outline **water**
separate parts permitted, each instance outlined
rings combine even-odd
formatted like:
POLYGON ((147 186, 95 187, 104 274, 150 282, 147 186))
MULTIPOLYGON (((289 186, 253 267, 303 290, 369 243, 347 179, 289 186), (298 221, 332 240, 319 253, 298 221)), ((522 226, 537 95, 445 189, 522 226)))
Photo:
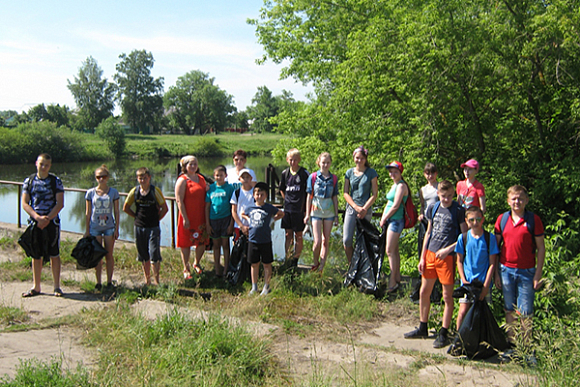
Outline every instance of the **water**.
MULTIPOLYGON (((139 168, 145 166, 150 169, 152 176, 152 183, 160 188, 166 197, 174 197, 174 186, 177 175, 178 159, 166 159, 162 160, 127 160, 106 162, 110 172, 109 185, 125 193, 137 185, 135 171, 139 168)), ((88 189, 97 185, 94 176, 95 169, 101 166, 102 162, 84 162, 80 163, 54 163, 50 171, 60 177, 66 188, 88 189)), ((65 206, 60 214, 62 230, 80 233, 85 233, 85 212, 86 202, 84 198, 85 193, 66 191, 65 196, 65 206)), ((0 212, 0 222, 18 224, 18 188, 13 185, 0 185, 0 204, 3 208, 0 212)), ((22 165, 0 165, 0 180, 21 182, 36 171, 34 164, 22 165)), ((121 214, 119 231, 120 239, 134 241, 133 220, 122 211, 125 196, 120 199, 121 214)), ((211 176, 215 167, 221 163, 228 168, 233 167, 231 157, 199 159, 200 171, 207 176, 211 176)), ((269 157, 249 157, 246 167, 254 170, 259 181, 265 181, 265 168, 274 161, 269 157)), ((279 258, 284 257, 284 233, 277 221, 272 236, 275 256, 279 258)), ((171 207, 172 201, 167 200, 170 211, 161 222, 162 246, 171 246, 171 207)), ((21 209, 22 224, 26 224, 28 215, 21 209)), ((174 203, 175 213, 175 229, 177 229, 177 207, 174 203)), ((281 165, 276 167, 279 176, 285 166, 281 165)))

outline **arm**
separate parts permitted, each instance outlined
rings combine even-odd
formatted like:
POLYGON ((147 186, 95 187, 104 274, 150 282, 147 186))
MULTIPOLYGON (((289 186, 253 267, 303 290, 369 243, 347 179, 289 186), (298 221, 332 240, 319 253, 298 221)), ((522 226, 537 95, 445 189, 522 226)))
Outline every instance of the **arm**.
MULTIPOLYGON (((502 286, 501 281, 501 277, 499 271, 499 256, 496 255, 496 262, 494 270, 494 278, 495 276, 494 282, 497 288, 501 290, 502 286)), ((497 246, 501 246, 502 236, 499 234, 495 234, 497 246)))
POLYGON ((345 200, 357 213, 360 211, 361 207, 360 207, 355 203, 354 202, 350 194, 350 180, 346 178, 345 181, 343 191, 343 196, 345 200))
POLYGON ((210 210, 211 204, 210 202, 206 202, 205 209, 206 228, 206 229, 209 235, 213 234, 212 233, 212 229, 210 223, 210 210))
POLYGON ((419 273, 422 275, 423 272, 425 267, 426 259, 426 253, 429 243, 432 230, 432 221, 428 219, 428 225, 423 243, 423 246, 420 259, 418 266, 419 273))
POLYGON ((274 221, 276 221, 280 219, 284 216, 284 211, 280 210, 278 210, 278 211, 274 216, 274 221))
POLYGON ((457 253, 457 269, 460 277, 463 284, 467 284, 470 282, 466 279, 465 275, 464 268, 464 255, 460 253, 457 253))
POLYGON ((90 235, 90 221, 92 214, 92 205, 91 201, 87 200, 86 201, 85 220, 85 230, 84 237, 86 237, 90 235))
POLYGON ((479 196, 479 200, 480 208, 485 215, 486 209, 486 197, 484 196, 480 197, 479 196))
POLYGON ((123 205, 123 211, 128 215, 133 218, 137 217, 136 216, 135 212, 131 209, 131 204, 133 203, 134 199, 133 194, 134 196, 134 191, 131 191, 127 197, 126 198, 123 205))
POLYGON ((545 261, 545 246, 544 235, 535 237, 537 256, 536 272, 533 280, 534 288, 536 291, 540 289, 543 270, 543 268, 545 261))
POLYGON ((239 226, 239 227, 242 232, 243 233, 247 235, 249 228, 243 224, 241 217, 238 214, 238 205, 236 204, 232 204, 232 216, 235 221, 239 226))
POLYGON ((120 215, 120 210, 119 199, 115 199, 117 200, 114 200, 114 210, 113 208, 115 223, 115 227, 114 238, 115 240, 119 238, 120 215))
POLYGON ((177 181, 175 188, 175 196, 177 204, 178 209, 182 217, 183 221, 183 226, 185 229, 189 229, 190 225, 189 219, 188 219, 185 207, 184 200, 186 188, 186 183, 185 179, 181 178, 177 181))
POLYGON ((336 195, 334 195, 332 199, 333 200, 335 217, 334 220, 334 225, 337 226, 339 225, 338 206, 338 196, 336 195))
POLYGON ((483 301, 485 297, 488 293, 491 286, 492 280, 496 271, 496 265, 498 257, 497 254, 494 254, 490 256, 490 265, 487 272, 486 277, 482 291, 479 299, 483 301))
POLYGON ((418 195, 419 193, 420 207, 420 213, 418 217, 418 222, 420 222, 425 218, 424 213, 426 209, 425 206, 425 201, 421 189, 419 189, 418 195))
POLYGON ((312 200, 312 196, 311 194, 307 194, 306 211, 304 219, 304 224, 308 224, 309 218, 310 220, 311 212, 312 200))
POLYGON ((163 219, 164 217, 168 212, 168 206, 166 202, 164 200, 164 203, 160 206, 159 211, 159 220, 163 219))
POLYGON ((358 217, 363 219, 366 215, 368 211, 372 206, 376 200, 378 196, 378 178, 376 177, 372 179, 371 184, 371 195, 365 204, 362 208, 361 212, 358 213, 358 217))

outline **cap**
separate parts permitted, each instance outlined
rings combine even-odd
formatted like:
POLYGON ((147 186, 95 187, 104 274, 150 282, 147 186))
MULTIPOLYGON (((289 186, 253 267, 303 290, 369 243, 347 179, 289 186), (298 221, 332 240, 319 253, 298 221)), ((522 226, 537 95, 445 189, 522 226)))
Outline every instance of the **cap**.
POLYGON ((479 170, 479 165, 478 161, 474 159, 471 159, 466 162, 462 164, 461 163, 461 168, 469 167, 474 169, 479 170))
POLYGON ((240 177, 242 177, 244 173, 246 173, 250 175, 251 176, 253 175, 251 174, 249 169, 245 168, 241 170, 240 171, 238 175, 240 177))
POLYGON ((402 173, 404 169, 402 163, 401 163, 398 161, 393 161, 384 168, 390 169, 388 168, 396 168, 402 173))

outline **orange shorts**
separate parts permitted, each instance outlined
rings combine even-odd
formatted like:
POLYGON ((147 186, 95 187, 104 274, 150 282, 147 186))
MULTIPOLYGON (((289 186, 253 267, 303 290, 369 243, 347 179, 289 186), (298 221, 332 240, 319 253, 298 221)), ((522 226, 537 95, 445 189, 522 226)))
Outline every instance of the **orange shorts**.
POLYGON ((454 285, 454 257, 451 255, 449 255, 443 259, 437 258, 435 253, 428 250, 426 252, 426 263, 424 271, 422 275, 426 279, 433 279, 438 278, 442 285, 454 285))

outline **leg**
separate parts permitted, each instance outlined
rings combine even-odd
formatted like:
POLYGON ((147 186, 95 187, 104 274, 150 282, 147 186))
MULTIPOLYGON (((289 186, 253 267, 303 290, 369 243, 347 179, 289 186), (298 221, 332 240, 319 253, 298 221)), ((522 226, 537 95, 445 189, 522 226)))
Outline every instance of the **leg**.
POLYGON ((183 272, 188 274, 192 273, 191 272, 189 261, 190 251, 190 247, 185 247, 187 248, 181 248, 181 255, 183 266, 183 272))
POLYGON ((263 263, 264 270, 265 287, 269 287, 270 282, 272 274, 272 264, 270 263, 266 263, 264 265, 263 263))
MULTIPOLYGON (((220 261, 221 255, 221 238, 219 239, 214 239, 213 242, 214 267, 214 269, 216 276, 221 276, 223 272, 220 261)), ((197 249, 196 247, 196 251, 197 253, 197 249)))
POLYGON ((195 265, 200 266, 201 260, 204 254, 205 250, 205 245, 195 246, 195 265))
POLYGON ((143 271, 145 279, 145 282, 147 286, 151 285, 151 262, 149 261, 143 261, 142 263, 143 271))
POLYGON ((251 280, 253 285, 256 284, 257 284, 259 277, 259 268, 260 262, 251 264, 251 280))
POLYGON ((40 259, 32 259, 33 277, 33 282, 34 284, 33 289, 38 292, 42 291, 41 290, 41 277, 43 264, 43 260, 42 258, 40 259))
POLYGON ((471 303, 465 302, 467 303, 460 302, 459 307, 456 324, 456 328, 458 332, 460 330, 459 329, 464 319, 472 305, 471 303))
POLYGON ((297 231, 294 233, 295 237, 295 243, 294 260, 298 261, 300 257, 302 249, 303 249, 303 232, 301 231, 299 232, 297 231))
POLYGON ((220 238, 221 240, 222 247, 224 259, 224 268, 223 275, 226 275, 229 268, 230 254, 230 244, 229 239, 230 238, 226 237, 224 238, 220 238))
POLYGON ((343 231, 343 245, 345 250, 345 254, 350 265, 353 255, 354 251, 353 244, 354 233, 356 224, 356 212, 348 205, 346 211, 344 218, 343 231))
POLYGON ((397 233, 389 229, 387 230, 386 243, 386 251, 389 261, 391 271, 391 275, 389 279, 389 289, 395 289, 398 283, 400 283, 401 278, 400 273, 400 262, 399 245, 399 241, 400 233, 397 233))
POLYGON ((321 253, 322 243, 322 237, 323 221, 319 220, 314 220, 313 218, 312 223, 313 247, 313 260, 314 266, 319 265, 319 258, 321 253))
POLYGON ((115 239, 113 235, 109 236, 104 236, 104 242, 106 251, 107 249, 106 260, 107 283, 112 283, 113 278, 114 266, 114 260, 113 256, 115 239))
POLYGON ((320 265, 319 270, 322 271, 326 262, 327 256, 328 258, 329 248, 330 236, 332 229, 333 224, 333 220, 332 219, 328 220, 323 221, 322 239, 322 243, 320 265))
POLYGON ((431 278, 427 279, 422 276, 422 281, 420 291, 420 322, 427 323, 428 321, 430 309, 430 297, 437 278, 431 278))
POLYGON ((54 289, 59 289, 60 287, 60 283, 61 263, 60 256, 55 256, 57 257, 51 257, 51 266, 54 284, 54 289))
MULTIPOLYGON (((101 259, 96 267, 95 266, 96 284, 98 285, 102 283, 102 272, 103 260, 101 259)), ((103 243, 103 237, 100 235, 95 237, 98 243, 102 245, 103 243)))
POLYGON ((294 258, 294 233, 292 229, 286 229, 285 232, 285 246, 286 256, 289 257, 294 258))
POLYGON ((153 263, 152 262, 153 274, 153 284, 155 285, 159 285, 160 283, 160 262, 158 261, 153 263))
POLYGON ((453 291, 453 284, 449 285, 442 285, 443 289, 443 298, 445 303, 443 316, 442 327, 448 329, 450 326, 452 318, 454 308, 453 291))

